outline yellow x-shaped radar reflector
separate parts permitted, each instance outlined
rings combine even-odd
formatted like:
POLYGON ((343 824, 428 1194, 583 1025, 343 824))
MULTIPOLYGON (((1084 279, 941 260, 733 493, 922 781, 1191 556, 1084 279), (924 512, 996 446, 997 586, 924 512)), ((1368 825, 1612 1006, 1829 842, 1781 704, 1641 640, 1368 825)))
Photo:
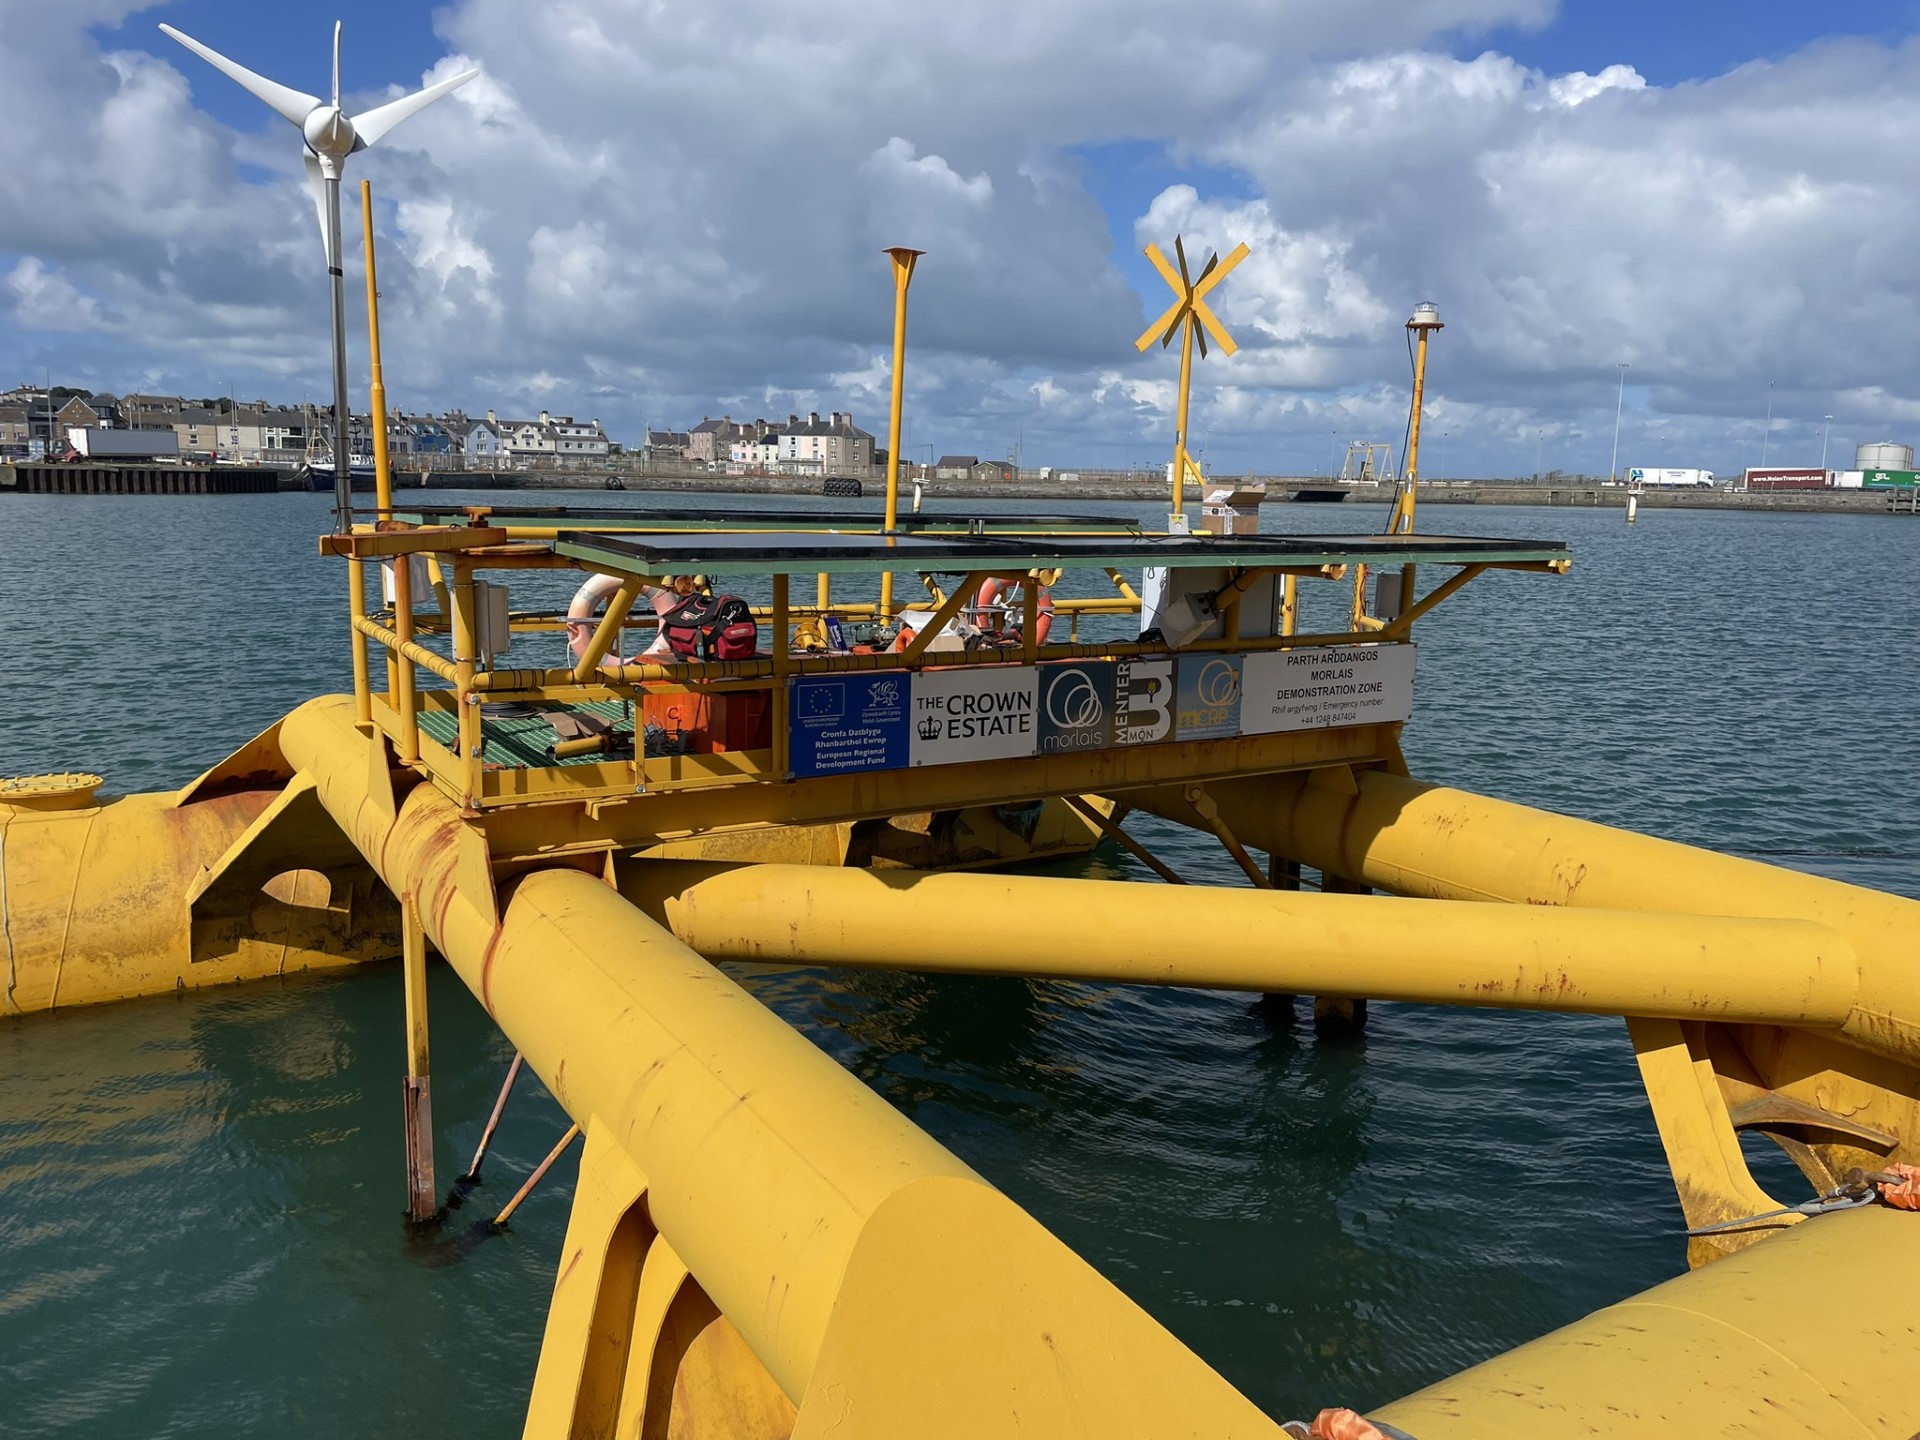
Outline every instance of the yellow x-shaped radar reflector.
POLYGON ((1217 254, 1210 257, 1197 280, 1191 279, 1181 237, 1176 236, 1177 270, 1154 243, 1148 243, 1144 253, 1178 298, 1149 326, 1136 343, 1136 350, 1144 351, 1157 340, 1164 349, 1179 332, 1182 325, 1198 321, 1197 337, 1203 359, 1207 354, 1207 335, 1211 335, 1219 349, 1228 356, 1237 352, 1237 344, 1205 304, 1205 296, 1251 252, 1242 242, 1222 261, 1217 254))

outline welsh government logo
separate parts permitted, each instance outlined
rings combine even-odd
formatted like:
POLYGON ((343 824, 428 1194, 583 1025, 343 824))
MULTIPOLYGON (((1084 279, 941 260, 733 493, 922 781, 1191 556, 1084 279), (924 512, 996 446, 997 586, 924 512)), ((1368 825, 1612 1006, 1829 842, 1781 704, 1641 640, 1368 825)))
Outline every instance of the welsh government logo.
POLYGON ((874 682, 870 687, 869 702, 872 706, 878 707, 897 708, 901 703, 900 691, 901 683, 898 679, 889 678, 874 682))
POLYGON ((1074 669, 1061 673, 1049 690, 1046 703, 1047 719, 1059 730, 1085 729, 1099 725, 1105 719, 1105 708, 1095 684, 1085 671, 1074 669))
POLYGON ((920 721, 917 728, 920 738, 927 741, 932 741, 938 739, 941 733, 941 723, 939 719, 932 716, 928 716, 920 721))
POLYGON ((1195 684, 1197 698, 1202 705, 1209 707, 1223 707, 1232 704, 1239 694, 1240 678, 1232 662, 1220 659, 1212 659, 1201 670, 1195 684))

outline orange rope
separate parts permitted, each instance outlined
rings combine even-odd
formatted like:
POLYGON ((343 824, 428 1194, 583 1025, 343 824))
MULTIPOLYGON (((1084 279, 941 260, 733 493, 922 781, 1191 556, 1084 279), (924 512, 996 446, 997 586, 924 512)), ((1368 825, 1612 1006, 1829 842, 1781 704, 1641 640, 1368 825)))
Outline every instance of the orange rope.
POLYGON ((1920 1167, 1901 1163, 1889 1163, 1881 1173, 1898 1178, 1876 1181, 1881 1198, 1894 1207, 1907 1210, 1920 1211, 1920 1167))

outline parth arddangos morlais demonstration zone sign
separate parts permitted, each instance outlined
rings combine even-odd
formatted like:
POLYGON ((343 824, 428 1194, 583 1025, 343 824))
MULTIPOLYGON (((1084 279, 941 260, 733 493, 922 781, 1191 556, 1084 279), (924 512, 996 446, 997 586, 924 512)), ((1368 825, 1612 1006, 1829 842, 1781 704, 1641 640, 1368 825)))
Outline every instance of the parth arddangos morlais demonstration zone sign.
POLYGON ((1095 750, 1113 747, 1405 721, 1411 717, 1416 647, 1408 643, 1231 654, 1208 653, 1147 658, 965 667, 796 678, 791 687, 789 756, 795 778, 1095 750))

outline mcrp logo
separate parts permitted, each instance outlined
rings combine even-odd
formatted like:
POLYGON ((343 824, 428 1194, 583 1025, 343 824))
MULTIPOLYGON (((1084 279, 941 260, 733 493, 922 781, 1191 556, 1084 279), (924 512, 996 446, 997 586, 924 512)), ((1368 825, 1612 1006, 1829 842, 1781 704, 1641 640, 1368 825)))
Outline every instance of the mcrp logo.
POLYGON ((1099 725, 1104 720, 1106 711, 1098 687, 1085 671, 1074 669, 1061 673, 1054 681, 1046 698, 1046 716, 1052 725, 1061 730, 1085 729, 1099 725))
POLYGON ((1240 682, 1238 673, 1232 662, 1220 659, 1209 660, 1201 670, 1195 683, 1195 694, 1201 704, 1210 707, 1224 707, 1232 704, 1239 694, 1240 682))

